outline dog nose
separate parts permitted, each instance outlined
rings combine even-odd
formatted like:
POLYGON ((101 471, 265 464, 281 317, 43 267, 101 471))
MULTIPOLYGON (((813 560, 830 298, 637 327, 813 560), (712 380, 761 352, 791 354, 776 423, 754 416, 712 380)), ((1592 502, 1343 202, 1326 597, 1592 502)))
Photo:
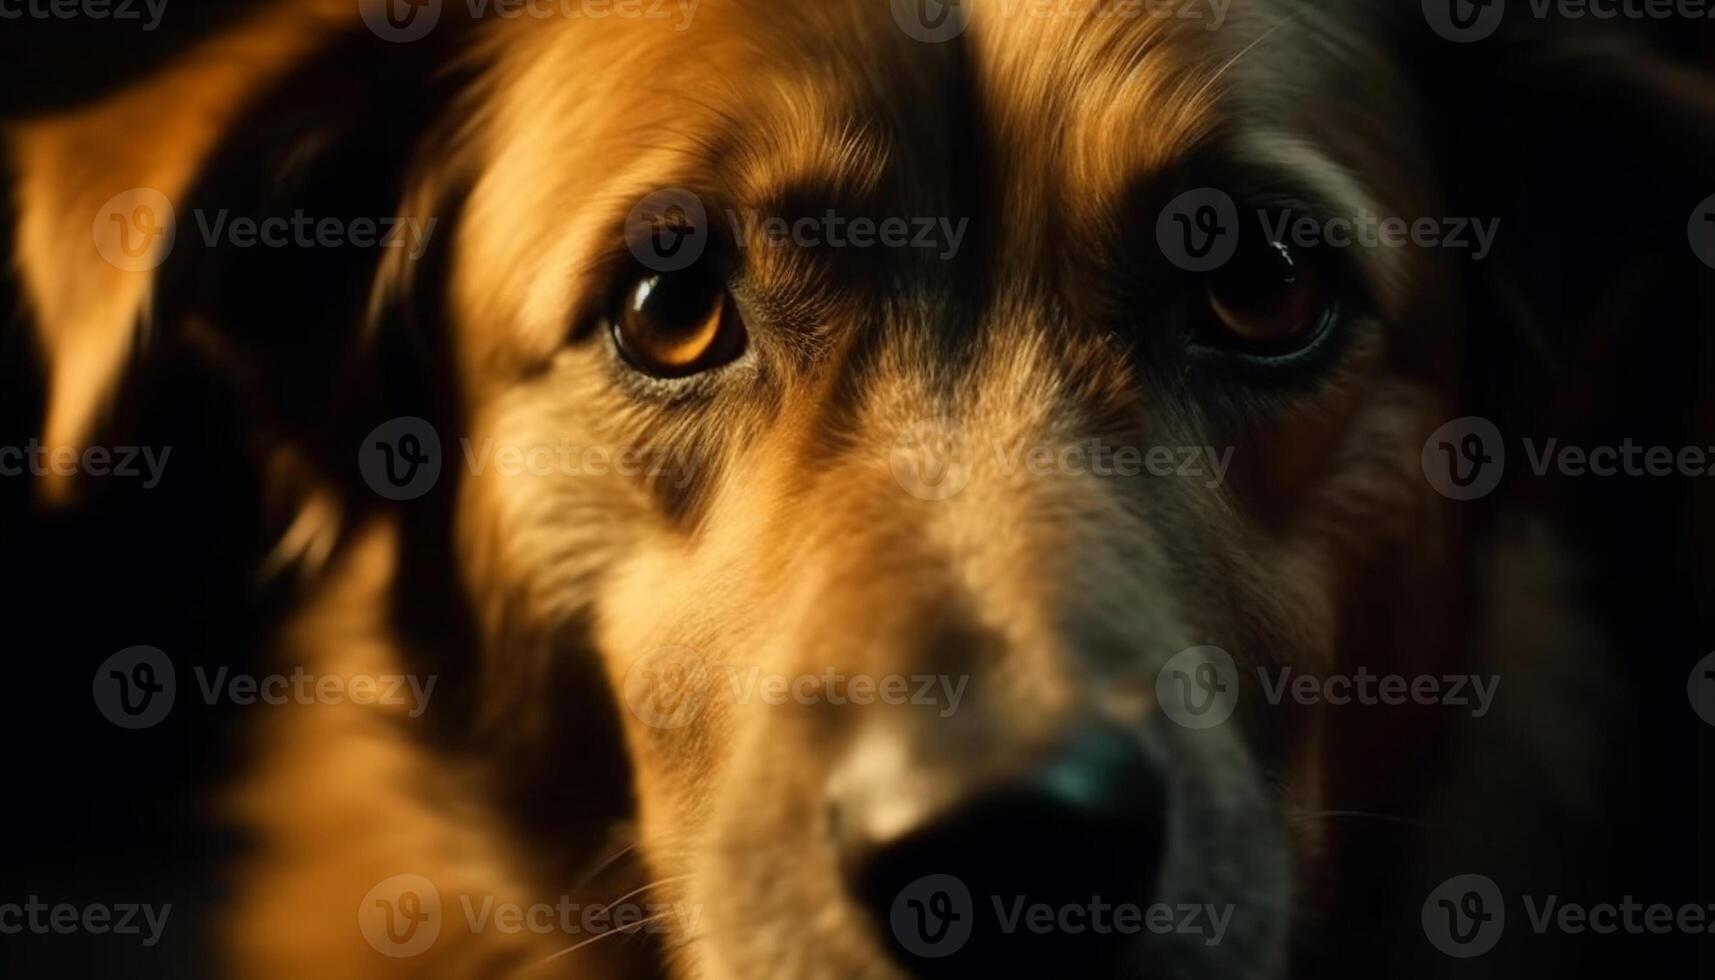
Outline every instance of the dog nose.
MULTIPOLYGON (((1083 733, 1020 774, 917 816, 900 819, 913 808, 886 792, 850 792, 832 802, 845 875, 854 899, 868 911, 899 965, 913 977, 1004 975, 1101 975, 1111 971, 1136 928, 1116 928, 1118 910, 1131 908, 1126 921, 1141 922, 1154 893, 1164 855, 1167 799, 1163 765, 1149 744, 1128 731, 1102 729, 1083 733)), ((870 780, 893 780, 903 793, 920 780, 883 771, 870 773, 870 780)))

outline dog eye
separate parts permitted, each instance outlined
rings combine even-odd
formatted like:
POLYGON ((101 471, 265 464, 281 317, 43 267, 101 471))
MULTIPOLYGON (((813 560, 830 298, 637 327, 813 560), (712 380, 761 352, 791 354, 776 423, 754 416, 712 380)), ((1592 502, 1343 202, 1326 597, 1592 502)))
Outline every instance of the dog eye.
POLYGON ((1255 355, 1274 356, 1290 353, 1316 341, 1329 318, 1331 303, 1325 275, 1313 250, 1296 249, 1279 241, 1245 242, 1231 261, 1206 281, 1209 329, 1203 342, 1255 355))
POLYGON ((650 275, 636 281, 622 293, 610 318, 614 340, 622 356, 634 369, 659 378, 683 378, 727 364, 744 352, 745 331, 723 282, 705 264, 677 272, 650 275))

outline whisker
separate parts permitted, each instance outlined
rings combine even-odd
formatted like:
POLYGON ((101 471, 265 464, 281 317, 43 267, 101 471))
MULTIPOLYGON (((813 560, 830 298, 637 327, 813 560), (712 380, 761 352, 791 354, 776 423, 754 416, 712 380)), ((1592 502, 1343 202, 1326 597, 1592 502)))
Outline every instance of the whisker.
POLYGON ((663 885, 687 880, 695 876, 691 874, 672 876, 655 881, 644 885, 601 905, 604 910, 609 909, 628 898, 650 889, 663 885))
POLYGON ((667 917, 671 912, 663 912, 645 918, 628 926, 612 929, 592 937, 531 964, 529 968, 537 968, 561 958, 601 940, 617 934, 632 934, 648 923, 667 917))

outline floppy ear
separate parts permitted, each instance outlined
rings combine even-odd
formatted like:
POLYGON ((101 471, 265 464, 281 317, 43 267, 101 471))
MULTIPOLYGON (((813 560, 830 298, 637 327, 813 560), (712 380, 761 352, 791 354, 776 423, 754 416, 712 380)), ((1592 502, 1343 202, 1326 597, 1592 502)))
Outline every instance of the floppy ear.
MULTIPOLYGON (((371 494, 350 494, 359 437, 385 418, 445 411, 433 336, 416 333, 402 317, 411 298, 393 287, 407 280, 407 267, 442 261, 451 216, 438 211, 455 168, 442 144, 431 165, 419 154, 465 79, 447 69, 463 27, 446 17, 433 35, 409 44, 390 43, 350 16, 331 17, 312 4, 201 48, 167 75, 83 115, 22 130, 13 157, 21 164, 19 253, 49 377, 46 445, 75 445, 124 421, 111 407, 134 408, 136 388, 166 361, 192 360, 224 379, 247 409, 245 423, 276 515, 291 524, 281 559, 329 551, 338 508, 381 502, 371 494), (109 166, 86 154, 69 173, 64 165, 72 148, 137 140, 131 155, 109 166), (300 28, 297 34, 276 33, 281 18, 300 28), (307 524, 297 518, 313 510, 324 518, 307 524)), ((66 496, 64 481, 48 488, 50 498, 66 496)))
MULTIPOLYGON (((157 203, 181 198, 221 134, 253 96, 353 18, 349 5, 329 0, 277 6, 195 47, 178 61, 131 88, 84 108, 15 124, 3 133, 16 221, 11 247, 22 305, 45 366, 46 404, 42 442, 48 446, 78 446, 88 440, 103 420, 126 364, 148 340, 145 327, 155 284, 154 269, 170 241, 164 234, 133 241, 134 254, 112 251, 120 225, 103 220, 121 213, 162 218, 157 203)), ((49 499, 62 498, 71 490, 66 479, 48 475, 40 488, 49 499)))

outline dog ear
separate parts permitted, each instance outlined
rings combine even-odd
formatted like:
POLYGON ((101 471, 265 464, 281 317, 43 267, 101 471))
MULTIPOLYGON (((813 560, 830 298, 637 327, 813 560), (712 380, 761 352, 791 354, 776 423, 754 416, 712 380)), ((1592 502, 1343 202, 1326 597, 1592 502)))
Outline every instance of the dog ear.
MULTIPOLYGON (((241 400, 270 492, 348 478, 357 420, 427 412, 426 343, 401 326, 409 297, 396 288, 410 265, 438 262, 447 215, 435 213, 455 168, 443 148, 427 166, 419 152, 465 79, 447 69, 464 31, 454 18, 442 18, 431 35, 404 44, 368 26, 349 3, 333 9, 317 1, 289 6, 190 52, 172 70, 89 110, 21 127, 11 141, 20 209, 17 250, 25 294, 47 370, 46 445, 72 447, 122 426, 161 365, 192 360, 222 376, 241 400)), ((70 481, 46 480, 48 499, 65 499, 70 481)))
MULTIPOLYGON (((155 289, 157 268, 170 251, 172 222, 162 205, 183 196, 219 137, 255 95, 354 19, 345 4, 319 0, 276 7, 200 44, 135 86, 87 106, 10 125, 3 134, 15 219, 10 245, 20 302, 44 367, 45 404, 42 441, 48 447, 79 447, 103 424, 126 367, 150 341, 148 312, 155 289)), ((71 492, 71 481, 49 472, 39 486, 47 499, 63 499, 71 492)))

